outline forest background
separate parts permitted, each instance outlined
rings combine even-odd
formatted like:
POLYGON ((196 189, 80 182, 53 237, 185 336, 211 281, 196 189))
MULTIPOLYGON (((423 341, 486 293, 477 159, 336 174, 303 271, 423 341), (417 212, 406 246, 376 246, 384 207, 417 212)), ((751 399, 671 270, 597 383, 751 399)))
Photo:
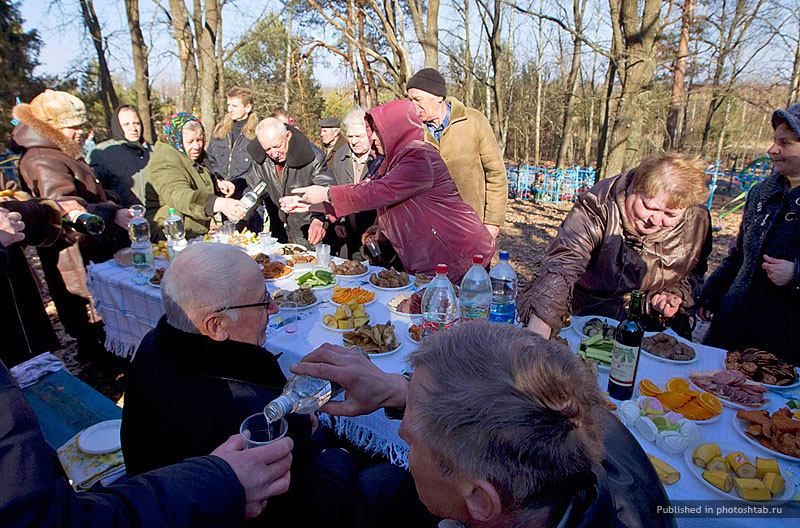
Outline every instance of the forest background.
POLYGON ((301 128, 316 140, 318 118, 329 115, 344 116, 355 104, 367 108, 405 95, 407 79, 422 66, 438 68, 448 81, 450 94, 487 114, 508 162, 541 166, 594 166, 602 178, 636 165, 645 156, 666 149, 698 154, 731 169, 763 154, 771 141, 770 113, 797 101, 800 88, 800 3, 793 0, 291 0, 266 2, 253 0, 24 0, 20 2, 0 1, 0 62, 6 79, 0 88, 0 141, 8 137, 15 98, 27 102, 45 87, 70 91, 86 102, 97 141, 107 138, 112 109, 123 102, 140 108, 148 141, 173 111, 195 112, 209 131, 225 113, 225 90, 237 83, 253 90, 255 111, 267 116, 275 106, 285 106, 301 128))

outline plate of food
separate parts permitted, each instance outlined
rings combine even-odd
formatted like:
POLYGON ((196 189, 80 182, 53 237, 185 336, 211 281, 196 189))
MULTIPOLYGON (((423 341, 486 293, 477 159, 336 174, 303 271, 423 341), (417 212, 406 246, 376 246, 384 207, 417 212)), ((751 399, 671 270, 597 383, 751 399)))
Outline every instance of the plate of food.
POLYGON ((723 406, 719 398, 710 393, 691 390, 689 381, 684 378, 676 377, 664 382, 654 382, 648 379, 642 379, 637 386, 640 395, 656 399, 666 410, 678 413, 685 418, 699 424, 708 424, 718 422, 722 415, 723 406))
POLYGON ((570 319, 570 323, 573 329, 580 337, 585 338, 590 337, 601 332, 606 339, 613 339, 616 328, 620 322, 615 319, 602 316, 577 316, 573 315, 570 319))
POLYGON ((414 283, 415 287, 419 288, 427 286, 433 279, 433 276, 422 273, 417 273, 415 277, 414 283))
POLYGON ((376 274, 374 273, 369 277, 369 281, 376 289, 384 291, 396 291, 408 288, 410 284, 409 280, 409 276, 406 272, 399 273, 395 270, 387 269, 388 270, 383 270, 376 274))
POLYGON ((267 254, 260 252, 256 253, 251 255, 251 256, 258 264, 263 266, 263 265, 268 263, 272 260, 270 258, 267 254))
POLYGON ((363 277, 369 274, 369 266, 361 261, 349 260, 345 260, 343 263, 338 265, 331 261, 330 266, 330 271, 335 274, 343 278, 352 279, 363 277))
POLYGON ((273 282, 291 275, 293 271, 292 267, 287 266, 281 262, 275 261, 269 262, 262 265, 262 275, 266 282, 273 282))
POLYGON ((728 443, 700 443, 684 451, 684 460, 690 473, 700 482, 715 493, 728 499, 755 505, 778 504, 791 500, 794 496, 795 486, 791 479, 785 479, 786 471, 775 459, 767 459, 758 457, 749 450, 728 443))
MULTIPOLYGON (((335 275, 323 269, 316 269, 314 270, 310 270, 303 273, 295 278, 296 283, 300 286, 305 285, 318 290, 332 288, 336 285, 338 281, 335 275)), ((303 270, 297 272, 299 273, 303 270)))
POLYGON ((254 247, 259 244, 258 235, 245 228, 243 231, 237 231, 230 235, 228 235, 227 242, 228 244, 237 246, 243 248, 254 247))
POLYGON ((727 370, 705 371, 699 372, 690 370, 689 379, 693 388, 713 394, 721 401, 723 405, 734 409, 755 410, 764 408, 770 401, 764 397, 766 389, 759 383, 748 380, 742 372, 727 370))
POLYGON ((272 294, 272 298, 278 306, 285 302, 293 302, 297 304, 298 309, 308 309, 318 305, 322 302, 309 287, 302 286, 297 289, 289 291, 278 288, 272 294))
POLYGON ((301 267, 312 267, 317 265, 317 261, 316 257, 312 255, 294 254, 295 255, 286 256, 286 264, 290 266, 298 268, 301 267))
POLYGON ((579 345, 577 353, 585 360, 590 360, 594 361, 600 371, 606 372, 610 371, 613 346, 613 340, 608 338, 603 337, 603 334, 598 332, 591 336, 582 339, 579 345))
POLYGON ((366 352, 370 358, 381 357, 389 355, 394 353, 401 348, 402 344, 397 338, 394 333, 395 327, 387 321, 387 324, 377 324, 373 326, 368 324, 363 325, 352 331, 344 333, 343 338, 343 342, 345 346, 357 347, 366 352))
POLYGON ((739 410, 732 420, 732 428, 749 443, 760 448, 765 449, 776 456, 796 463, 800 462, 800 420, 795 419, 788 408, 784 407, 771 414, 767 410, 753 411, 739 410))
POLYGON ((648 441, 653 443, 660 449, 669 455, 676 456, 685 451, 687 447, 701 439, 704 435, 700 428, 693 422, 679 414, 666 408, 654 397, 642 396, 637 399, 621 401, 616 412, 626 427, 648 441))
POLYGON ((275 254, 286 256, 307 254, 308 249, 301 245, 288 243, 290 244, 279 244, 275 254))
POLYGON ((425 289, 423 289, 412 293, 408 292, 399 294, 386 303, 389 311, 397 315, 408 316, 421 316, 421 304, 425 289))
POLYGON ((419 324, 409 326, 407 331, 410 337, 414 342, 419 343, 423 340, 423 327, 419 324))
POLYGON ((368 323, 370 319, 370 314, 366 312, 363 305, 354 300, 351 300, 337 308, 333 314, 326 314, 321 317, 320 322, 325 329, 341 333, 356 329, 368 323))
POLYGON ((657 361, 672 364, 680 365, 693 363, 699 360, 699 356, 692 347, 675 337, 661 332, 642 338, 641 351, 644 355, 657 361))
POLYGON ((727 370, 736 370, 742 372, 750 381, 761 382, 763 386, 773 390, 779 390, 792 389, 800 386, 800 378, 797 368, 772 354, 755 348, 749 348, 742 351, 731 351, 727 353, 724 363, 727 370))
POLYGON ((159 288, 161 287, 161 282, 165 273, 167 268, 156 268, 154 271, 154 275, 148 280, 147 284, 152 287, 159 288))
POLYGON ((373 303, 376 297, 374 292, 359 287, 349 288, 334 286, 334 292, 331 298, 331 302, 335 304, 341 305, 353 300, 362 305, 368 305, 373 303))

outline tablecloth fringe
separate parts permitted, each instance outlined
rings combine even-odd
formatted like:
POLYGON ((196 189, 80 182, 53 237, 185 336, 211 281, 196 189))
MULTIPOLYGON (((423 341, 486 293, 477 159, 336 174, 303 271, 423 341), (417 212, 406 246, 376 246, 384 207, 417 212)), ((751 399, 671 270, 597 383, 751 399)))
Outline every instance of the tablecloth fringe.
POLYGON ((137 348, 137 345, 126 343, 107 337, 104 344, 105 349, 111 352, 118 357, 125 358, 132 360, 137 348))
POLYGON ((322 412, 319 417, 322 425, 333 429, 338 436, 346 438, 358 447, 363 449, 371 454, 379 454, 385 457, 393 464, 407 469, 407 462, 408 454, 407 449, 400 448, 389 441, 378 437, 374 432, 347 419, 337 419, 334 427, 332 426, 330 417, 322 412))

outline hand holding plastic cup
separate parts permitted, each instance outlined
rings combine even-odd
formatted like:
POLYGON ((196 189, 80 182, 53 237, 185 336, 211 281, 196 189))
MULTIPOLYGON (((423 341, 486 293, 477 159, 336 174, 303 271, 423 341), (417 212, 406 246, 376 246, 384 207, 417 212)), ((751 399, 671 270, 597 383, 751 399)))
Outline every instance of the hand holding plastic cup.
POLYGON ((330 245, 326 244, 318 244, 315 246, 316 252, 317 264, 328 268, 330 261, 330 245))
POLYGON ((240 426, 240 434, 245 441, 245 449, 249 449, 266 445, 279 440, 284 437, 288 429, 287 421, 283 418, 276 422, 269 422, 263 412, 249 416, 240 426))
POLYGON ((294 333, 297 329, 297 318, 298 306, 296 302, 286 301, 279 304, 280 315, 285 329, 287 333, 294 333))
POLYGON ((377 257, 381 255, 381 251, 377 241, 375 237, 369 237, 366 241, 366 246, 372 255, 373 257, 377 257))

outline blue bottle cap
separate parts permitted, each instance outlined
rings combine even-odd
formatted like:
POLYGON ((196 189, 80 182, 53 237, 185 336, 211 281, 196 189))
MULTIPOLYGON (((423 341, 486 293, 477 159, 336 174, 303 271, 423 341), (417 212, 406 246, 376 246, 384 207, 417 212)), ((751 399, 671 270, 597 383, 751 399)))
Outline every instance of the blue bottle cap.
POLYGON ((507 251, 500 251, 499 254, 499 259, 502 260, 508 260, 509 258, 509 252, 507 251))

